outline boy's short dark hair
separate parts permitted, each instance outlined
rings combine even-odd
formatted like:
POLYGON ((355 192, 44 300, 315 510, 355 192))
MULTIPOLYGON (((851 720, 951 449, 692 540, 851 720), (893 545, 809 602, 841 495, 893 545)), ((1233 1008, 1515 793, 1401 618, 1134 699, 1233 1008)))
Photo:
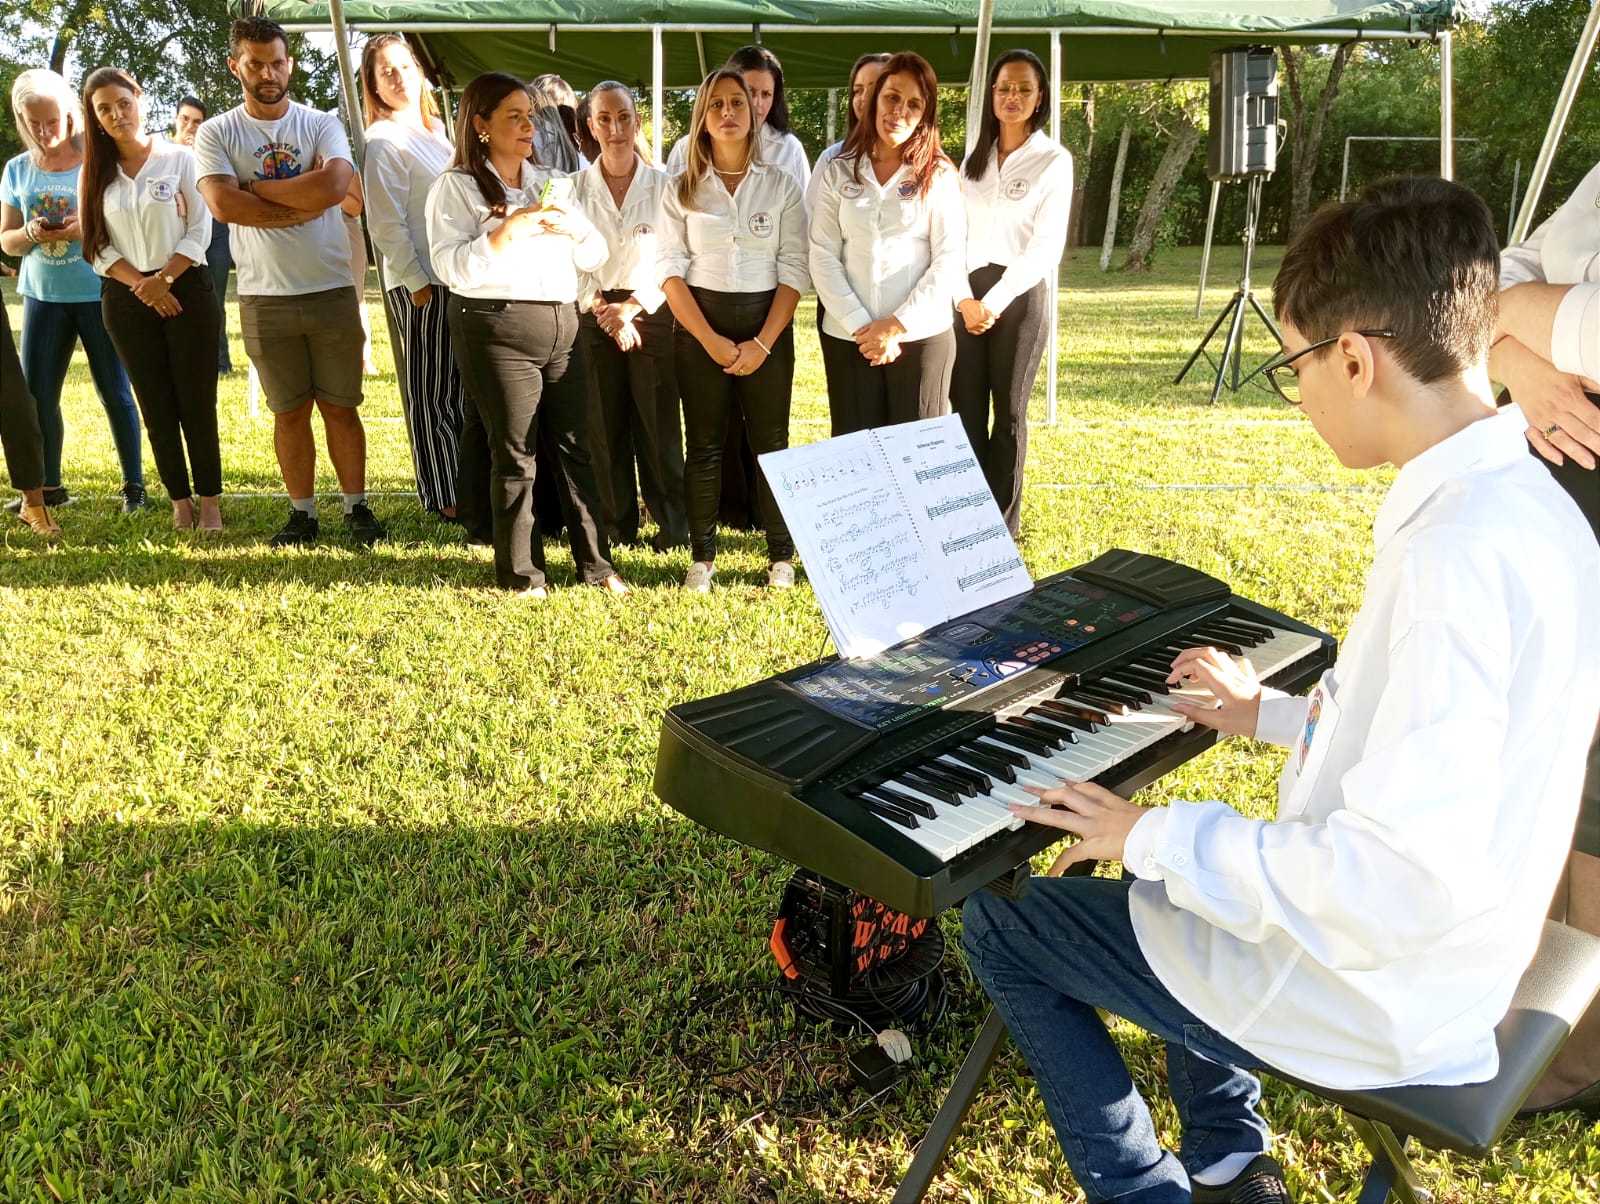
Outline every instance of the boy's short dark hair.
POLYGON ((209 116, 207 106, 197 97, 191 94, 183 97, 178 103, 174 112, 179 112, 185 108, 192 108, 200 113, 203 120, 209 116))
POLYGON ((1485 359, 1497 320, 1499 251, 1490 211, 1484 201, 1468 187, 1438 178, 1410 177, 1382 181, 1365 187, 1353 201, 1323 206, 1291 241, 1274 284, 1274 308, 1279 320, 1291 323, 1310 343, 1353 329, 1389 329, 1395 333, 1389 345, 1399 365, 1424 385, 1465 371, 1485 359))
POLYGON ((257 16, 239 17, 231 23, 229 37, 229 55, 234 58, 239 58, 241 50, 241 44, 245 42, 269 43, 275 40, 283 41, 286 53, 288 49, 287 35, 281 26, 267 18, 257 16))

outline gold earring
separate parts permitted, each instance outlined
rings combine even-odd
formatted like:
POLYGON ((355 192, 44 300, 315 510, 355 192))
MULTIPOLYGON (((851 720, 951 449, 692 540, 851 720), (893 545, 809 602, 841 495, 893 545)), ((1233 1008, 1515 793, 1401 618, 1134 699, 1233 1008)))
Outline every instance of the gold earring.
POLYGON ((486 131, 479 131, 477 135, 479 142, 485 145, 489 144, 490 138, 486 131))

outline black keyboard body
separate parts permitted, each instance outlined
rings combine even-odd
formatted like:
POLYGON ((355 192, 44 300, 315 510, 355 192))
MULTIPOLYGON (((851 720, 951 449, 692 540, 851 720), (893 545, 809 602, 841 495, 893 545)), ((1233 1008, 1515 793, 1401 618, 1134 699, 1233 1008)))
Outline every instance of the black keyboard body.
MULTIPOLYGON (((670 708, 663 723, 653 788, 664 802, 708 828, 796 863, 916 917, 933 916, 1013 870, 1059 839, 1059 831, 1036 825, 999 833, 944 861, 862 805, 860 790, 982 736, 1009 707, 1093 687, 1099 675, 1174 644, 1219 643, 1196 628, 1267 626, 1306 644, 1293 663, 1263 677, 1266 684, 1295 694, 1309 687, 1335 662, 1335 640, 1321 631, 1234 595, 1224 583, 1173 561, 1118 550, 1038 582, 1024 597, 961 617, 877 656, 850 663, 827 658, 722 695, 670 708), (950 668, 938 670, 936 660, 951 647, 950 668), (862 699, 860 673, 870 686, 862 699)), ((1093 779, 1126 796, 1212 746, 1216 733, 1195 727, 1165 735, 1093 779)))

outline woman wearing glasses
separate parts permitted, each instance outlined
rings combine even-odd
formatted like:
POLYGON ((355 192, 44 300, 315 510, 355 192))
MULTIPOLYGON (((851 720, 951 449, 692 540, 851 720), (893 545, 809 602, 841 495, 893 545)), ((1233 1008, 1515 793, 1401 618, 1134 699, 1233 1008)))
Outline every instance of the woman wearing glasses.
POLYGON ((957 294, 956 355, 951 384, 951 404, 961 418, 1013 538, 1019 533, 1029 400, 1048 338, 1050 307, 1055 306, 1057 271, 1064 250, 1072 193, 1073 166, 1070 154, 1044 132, 1050 84, 1041 61, 1028 50, 1012 50, 998 57, 988 77, 989 106, 984 110, 975 147, 963 166, 960 183, 967 217, 966 276, 957 294))
POLYGON ((829 402, 834 434, 947 414, 954 349, 951 302, 960 288, 967 230, 956 171, 941 149, 937 118, 937 82, 930 64, 914 53, 899 53, 888 61, 860 121, 824 173, 811 223, 810 270, 825 313, 820 339, 829 381, 829 402))
MULTIPOLYGON (((1491 376, 1506 386, 1528 423, 1527 439, 1600 536, 1600 386, 1600 166, 1596 165, 1555 213, 1523 242, 1502 251, 1500 315, 1490 359, 1491 376)), ((1527 1111, 1580 1110, 1600 1116, 1600 1003, 1595 1003, 1577 1027, 1546 1076, 1529 1097, 1527 1111)), ((1600 935, 1600 734, 1591 749, 1582 805, 1563 894, 1566 923, 1600 935)))

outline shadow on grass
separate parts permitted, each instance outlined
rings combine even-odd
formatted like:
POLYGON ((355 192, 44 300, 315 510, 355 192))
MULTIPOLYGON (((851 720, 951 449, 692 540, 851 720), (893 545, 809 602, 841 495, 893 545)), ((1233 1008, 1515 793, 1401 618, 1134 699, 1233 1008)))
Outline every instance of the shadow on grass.
POLYGON ((81 824, 10 868, 0 920, 0 1047, 6 1051, 0 1108, 9 1138, 0 1152, 0 1199, 15 1185, 74 1185, 83 1199, 833 1200, 824 1138, 842 1127, 837 1183, 893 1185, 979 1015, 966 994, 922 1056, 934 1074, 838 1127, 856 1103, 840 1071, 848 1041, 796 1021, 766 988, 778 978, 764 946, 788 869, 651 807, 614 823, 415 827, 308 827, 262 823, 81 824))
MULTIPOLYGON (((80 512, 70 507, 62 517, 63 538, 49 545, 17 524, 0 532, 0 586, 42 590, 96 586, 111 582, 137 587, 203 583, 227 590, 297 586, 315 590, 351 585, 423 590, 470 590, 496 596, 492 555, 470 553, 458 528, 428 524, 415 531, 397 522, 391 529, 391 538, 366 550, 326 523, 317 546, 302 549, 275 549, 269 546, 270 533, 240 523, 215 536, 153 527, 147 518, 132 527, 97 521, 75 524, 80 512)), ((611 559, 623 577, 637 589, 678 588, 688 564, 687 551, 661 554, 636 546, 613 547, 611 559)), ((563 536, 544 539, 547 573, 553 589, 576 588, 578 581, 563 536)), ((758 532, 722 531, 718 546, 730 556, 764 557, 765 544, 758 532)), ((737 568, 718 577, 724 585, 741 581, 737 568)), ((749 576, 749 584, 765 582, 764 572, 749 576)))

